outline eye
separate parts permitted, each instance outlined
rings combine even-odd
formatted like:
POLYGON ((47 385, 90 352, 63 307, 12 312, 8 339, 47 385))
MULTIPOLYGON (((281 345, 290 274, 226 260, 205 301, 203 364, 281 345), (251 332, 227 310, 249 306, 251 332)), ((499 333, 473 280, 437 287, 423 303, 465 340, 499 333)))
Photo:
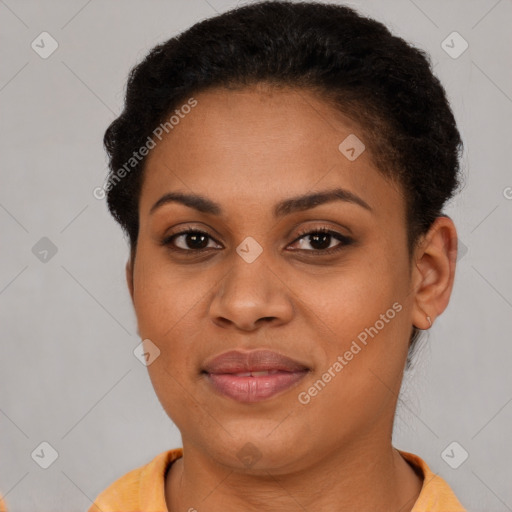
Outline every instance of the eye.
POLYGON ((197 253, 211 248, 213 247, 208 247, 208 239, 213 240, 213 238, 207 233, 203 231, 194 229, 189 229, 167 237, 162 240, 161 245, 168 246, 172 251, 191 252, 197 253), (181 247, 177 244, 181 244, 181 247))
MULTIPOLYGON (((300 250, 311 254, 326 255, 334 253, 353 243, 354 240, 342 234, 324 227, 321 227, 313 230, 301 232, 293 244, 300 243, 300 250), (313 250, 303 249, 308 244, 313 246, 313 250), (338 244, 333 247, 331 243, 338 239, 338 244), (305 240, 309 236, 309 241, 305 240)), ((172 251, 179 252, 190 255, 200 253, 216 247, 210 245, 209 241, 215 241, 207 232, 195 229, 188 229, 166 237, 161 241, 161 245, 166 246, 172 251)))
POLYGON ((336 252, 353 243, 353 239, 342 234, 324 227, 320 227, 313 230, 300 232, 298 238, 294 243, 299 242, 301 247, 298 249, 314 254, 331 254, 336 252), (303 247, 309 244, 314 247, 312 250, 304 249, 303 247), (336 245, 331 245, 336 240, 340 242, 336 245), (309 237, 309 241, 305 239, 309 237))

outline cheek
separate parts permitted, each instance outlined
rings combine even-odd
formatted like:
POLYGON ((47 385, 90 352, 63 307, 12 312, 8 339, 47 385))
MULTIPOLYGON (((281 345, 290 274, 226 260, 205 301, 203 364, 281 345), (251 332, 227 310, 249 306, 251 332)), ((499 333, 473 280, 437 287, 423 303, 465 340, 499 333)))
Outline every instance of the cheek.
POLYGON ((318 314, 319 323, 325 323, 329 328, 329 338, 324 343, 326 359, 323 363, 328 368, 336 361, 338 356, 346 356, 347 364, 343 371, 345 378, 350 379, 352 389, 368 390, 368 377, 373 378, 370 371, 382 372, 383 378, 394 379, 402 370, 407 351, 410 328, 408 282, 408 273, 407 260, 401 252, 382 245, 379 251, 369 251, 355 263, 332 279, 318 296, 310 298, 309 306, 318 314))
POLYGON ((329 326, 329 336, 316 341, 324 347, 324 353, 314 378, 300 390, 307 394, 301 398, 310 401, 307 409, 313 422, 323 424, 322 418, 330 416, 334 430, 340 430, 339 435, 344 435, 340 425, 346 424, 346 429, 366 426, 389 414, 398 395, 407 351, 408 329, 407 310, 398 295, 388 283, 383 282, 381 287, 373 285, 365 286, 359 281, 360 286, 346 287, 346 294, 342 294, 318 312, 329 326), (347 425, 347 411, 350 411, 350 420, 347 425))
POLYGON ((165 255, 144 249, 144 244, 141 244, 140 252, 137 256, 138 261, 134 270, 134 305, 141 337, 155 338, 155 342, 163 343, 166 339, 174 337, 174 332, 178 329, 183 329, 183 325, 190 321, 190 317, 197 315, 197 309, 204 305, 203 301, 211 285, 206 274, 200 279, 193 275, 191 270, 179 268, 175 265, 171 265, 165 255))
POLYGON ((391 373, 400 368, 407 339, 407 331, 406 310, 398 294, 392 293, 388 287, 379 288, 375 285, 367 287, 355 287, 352 295, 349 287, 345 295, 317 310, 322 322, 329 325, 329 337, 323 341, 327 360, 323 362, 329 366, 341 355, 347 362, 347 371, 343 371, 355 381, 364 380, 370 368, 387 368, 386 372, 391 373))
MULTIPOLYGON (((344 324, 346 328, 334 332, 348 333, 349 327, 362 329, 374 323, 395 301, 399 301, 403 297, 406 284, 404 279, 405 273, 400 267, 399 261, 391 255, 387 257, 383 256, 375 256, 384 252, 381 247, 380 251, 365 251, 365 254, 359 253, 356 259, 339 272, 332 275, 325 282, 321 293, 316 294, 310 301, 310 306, 317 310, 321 319, 326 318, 339 328, 344 324)), ((350 334, 355 334, 351 328, 350 334)))
POLYGON ((206 309, 208 300, 216 280, 206 272, 199 275, 190 268, 179 269, 175 264, 171 266, 164 256, 145 250, 141 243, 137 257, 138 261, 134 270, 134 305, 140 338, 151 340, 160 350, 159 357, 147 368, 158 395, 166 393, 170 396, 179 396, 188 379, 197 372, 197 354, 209 343, 206 334, 207 322, 206 309))
POLYGON ((197 323, 198 308, 205 304, 201 300, 206 292, 196 286, 187 286, 187 282, 173 268, 173 272, 164 264, 153 258, 152 263, 134 274, 135 286, 134 303, 140 338, 152 340, 160 352, 158 356, 147 368, 155 392, 163 408, 174 423, 180 428, 185 428, 187 419, 195 402, 190 398, 190 377, 197 371, 193 358, 197 345, 201 343, 201 329, 197 323))

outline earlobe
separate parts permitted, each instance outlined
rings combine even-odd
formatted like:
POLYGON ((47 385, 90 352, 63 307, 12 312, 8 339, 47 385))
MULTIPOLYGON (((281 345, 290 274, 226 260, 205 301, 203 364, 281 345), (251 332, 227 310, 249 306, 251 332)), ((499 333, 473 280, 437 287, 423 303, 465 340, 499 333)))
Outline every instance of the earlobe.
POLYGON ((453 222, 447 215, 436 219, 420 245, 415 256, 416 262, 413 279, 415 299, 412 314, 413 325, 420 329, 425 330, 430 328, 436 319, 447 307, 454 283, 457 249, 457 233, 453 222))

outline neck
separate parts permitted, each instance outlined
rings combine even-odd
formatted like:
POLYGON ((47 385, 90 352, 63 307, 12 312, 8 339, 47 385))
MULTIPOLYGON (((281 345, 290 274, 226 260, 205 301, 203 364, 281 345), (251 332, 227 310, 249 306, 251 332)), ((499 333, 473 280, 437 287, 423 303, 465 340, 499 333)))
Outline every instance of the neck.
POLYGON ((184 455, 171 466, 166 483, 166 496, 169 512, 182 510, 220 512, 235 510, 257 511, 278 509, 282 512, 305 510, 325 510, 371 512, 378 510, 395 510, 401 512, 410 512, 421 490, 422 480, 411 467, 392 446, 390 441, 386 444, 365 439, 356 446, 330 453, 293 472, 280 472, 268 469, 258 474, 249 474, 221 466, 184 441, 184 455))

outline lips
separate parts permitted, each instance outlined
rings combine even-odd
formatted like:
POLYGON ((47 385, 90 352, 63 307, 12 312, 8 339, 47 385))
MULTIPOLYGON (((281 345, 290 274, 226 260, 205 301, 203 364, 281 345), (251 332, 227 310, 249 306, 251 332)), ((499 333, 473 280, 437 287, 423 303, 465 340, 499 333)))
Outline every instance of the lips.
POLYGON ((248 352, 233 350, 222 354, 206 362, 201 372, 206 375, 208 383, 213 387, 216 392, 240 402, 255 402, 269 398, 291 387, 303 378, 310 370, 307 366, 281 354, 268 350, 259 350, 248 352))
POLYGON ((203 369, 210 374, 227 374, 276 371, 292 372, 308 370, 308 367, 294 360, 276 352, 268 350, 259 350, 248 352, 234 350, 223 353, 206 363, 203 369))

